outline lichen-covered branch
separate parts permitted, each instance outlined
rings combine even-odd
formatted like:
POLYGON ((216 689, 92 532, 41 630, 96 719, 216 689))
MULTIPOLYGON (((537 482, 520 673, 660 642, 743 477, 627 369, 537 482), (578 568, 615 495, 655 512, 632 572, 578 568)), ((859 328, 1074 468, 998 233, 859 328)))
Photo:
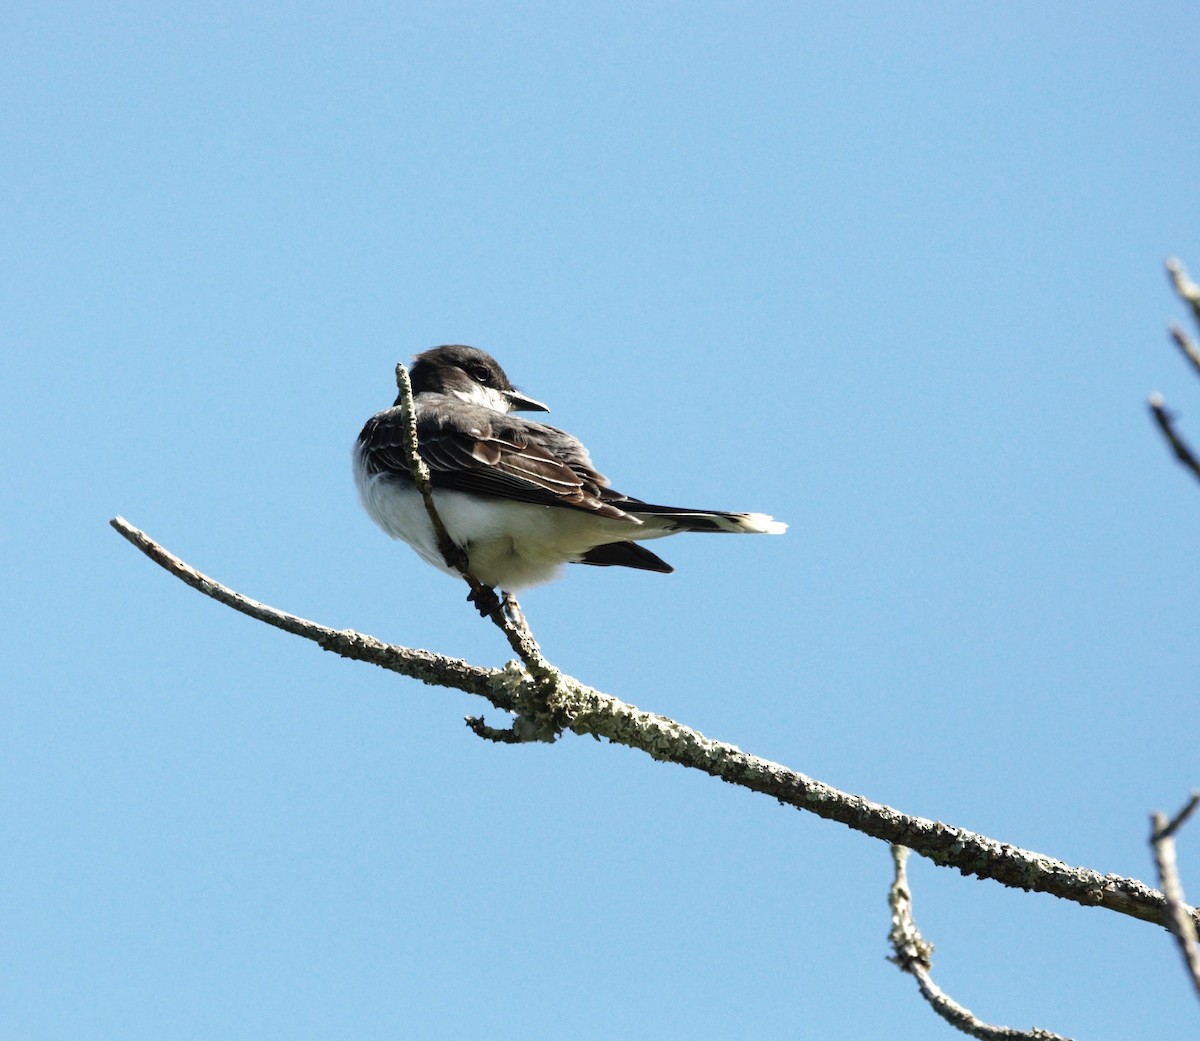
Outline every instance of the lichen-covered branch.
POLYGON ((167 550, 145 533, 118 516, 110 521, 111 526, 139 550, 174 576, 213 599, 243 614, 314 642, 323 649, 354 660, 364 661, 431 685, 454 689, 484 697, 500 710, 511 711, 517 707, 512 692, 513 676, 511 672, 478 667, 461 660, 423 650, 387 644, 373 637, 350 630, 337 630, 261 603, 239 593, 197 570, 167 550))
POLYGON ((1151 844, 1165 901, 1166 925, 1176 939, 1189 976, 1198 995, 1200 995, 1200 948, 1198 944, 1195 911, 1186 904, 1178 872, 1174 840, 1174 834, 1185 822, 1200 803, 1200 792, 1193 792, 1188 802, 1176 816, 1169 821, 1163 813, 1152 814, 1151 844))
POLYGON ((894 953, 889 960, 916 979, 921 994, 939 1016, 956 1029, 981 1041, 1071 1041, 1061 1035, 1039 1028, 1026 1031, 986 1023, 939 988, 931 979, 933 945, 924 939, 916 925, 912 913, 912 899, 906 872, 906 862, 909 850, 894 844, 891 848, 894 866, 894 879, 889 891, 889 905, 891 909, 891 929, 888 936, 894 953))
MULTIPOLYGON (((889 843, 906 846, 934 863, 1017 889, 1043 892, 1084 905, 1104 908, 1160 925, 1166 925, 1165 896, 1136 879, 1102 874, 939 822, 921 818, 837 789, 801 773, 710 738, 670 718, 643 711, 560 673, 549 704, 554 726, 639 749, 654 758, 692 768, 889 843)), ((453 658, 389 644, 349 630, 335 630, 253 601, 195 570, 122 519, 115 518, 112 526, 149 557, 197 590, 245 614, 315 642, 324 649, 431 683, 481 695, 499 709, 517 713, 519 722, 537 721, 546 703, 546 685, 515 662, 502 669, 484 669, 453 658)), ((530 739, 518 729, 517 739, 530 739)))

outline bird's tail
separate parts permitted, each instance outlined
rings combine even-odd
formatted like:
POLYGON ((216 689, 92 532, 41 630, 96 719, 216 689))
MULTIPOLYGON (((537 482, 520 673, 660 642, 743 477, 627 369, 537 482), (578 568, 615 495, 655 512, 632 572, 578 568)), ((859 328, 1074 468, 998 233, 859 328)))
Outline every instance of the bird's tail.
POLYGON ((639 503, 625 506, 624 510, 645 523, 663 528, 665 533, 680 531, 727 533, 782 534, 787 530, 787 524, 762 513, 736 513, 720 511, 708 511, 639 503))

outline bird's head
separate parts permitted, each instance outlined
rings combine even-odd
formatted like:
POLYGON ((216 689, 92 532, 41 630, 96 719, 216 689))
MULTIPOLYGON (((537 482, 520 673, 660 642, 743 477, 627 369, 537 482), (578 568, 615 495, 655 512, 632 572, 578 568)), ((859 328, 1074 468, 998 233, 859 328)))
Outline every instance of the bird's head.
POLYGON ((452 395, 466 402, 483 406, 504 413, 519 411, 549 411, 548 406, 523 394, 514 388, 500 365, 487 352, 465 345, 446 345, 433 348, 416 356, 410 368, 410 378, 414 395, 425 392, 452 395))

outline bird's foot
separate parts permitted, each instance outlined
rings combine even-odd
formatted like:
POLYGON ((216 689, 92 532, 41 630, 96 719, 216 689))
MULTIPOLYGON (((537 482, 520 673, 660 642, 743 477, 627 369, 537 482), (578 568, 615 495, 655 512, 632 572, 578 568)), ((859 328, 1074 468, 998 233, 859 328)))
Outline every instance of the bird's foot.
POLYGON ((486 617, 501 608, 501 602, 493 588, 479 584, 468 595, 467 600, 474 605, 482 617, 486 617))
POLYGON ((461 547, 451 542, 450 545, 441 547, 443 558, 448 566, 465 575, 469 567, 468 553, 461 547))

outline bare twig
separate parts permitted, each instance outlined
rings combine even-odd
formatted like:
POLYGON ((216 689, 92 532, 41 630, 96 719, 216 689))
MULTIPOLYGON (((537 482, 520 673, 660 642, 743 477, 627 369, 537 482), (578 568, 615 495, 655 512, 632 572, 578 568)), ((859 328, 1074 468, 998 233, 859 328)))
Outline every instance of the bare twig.
POLYGON ((481 668, 461 660, 423 650, 388 644, 353 630, 337 630, 277 609, 248 598, 195 569, 118 515, 110 521, 111 526, 139 550, 174 576, 213 599, 257 620, 312 641, 323 649, 351 659, 364 661, 432 685, 455 689, 484 697, 499 709, 512 712, 516 707, 511 678, 498 670, 481 668))
POLYGON ((1200 286, 1191 281, 1180 261, 1175 258, 1170 258, 1164 263, 1173 286, 1179 298, 1191 308, 1194 320, 1200 326, 1200 286))
POLYGON ((1161 395, 1153 393, 1148 400, 1148 406, 1155 421, 1176 457, 1196 478, 1200 481, 1200 462, 1186 442, 1179 436, 1174 428, 1174 417, 1168 410, 1161 395))
POLYGON ((894 954, 888 959, 916 979, 921 994, 939 1016, 961 1032, 984 1041, 1070 1041, 1061 1035, 1039 1028, 1032 1028, 1028 1031, 988 1024, 946 994, 933 982, 930 974, 933 945, 924 939, 916 925, 912 913, 912 899, 906 872, 906 862, 909 850, 893 844, 891 848, 894 865, 894 880, 888 892, 892 923, 889 938, 894 954))
POLYGON ((402 437, 405 454, 414 482, 422 497, 426 511, 435 533, 439 549, 447 565, 457 569, 474 591, 482 586, 468 570, 464 552, 451 539, 434 504, 432 482, 429 470, 419 452, 416 419, 411 382, 407 368, 401 363, 397 363, 395 372, 403 421, 402 437))
POLYGON ((1200 803, 1200 791, 1195 791, 1179 813, 1169 821, 1163 813, 1153 813, 1152 820, 1151 844, 1157 866, 1160 884, 1165 897, 1166 925, 1175 938, 1196 992, 1200 996, 1200 947, 1197 940, 1197 930, 1194 918, 1195 910, 1186 904, 1178 872, 1174 838, 1175 833, 1189 817, 1200 803))
POLYGON ((1186 359, 1199 374, 1200 372, 1200 349, 1181 326, 1174 325, 1169 328, 1170 335, 1186 359))
POLYGON ((562 728, 552 720, 554 695, 562 675, 543 655, 526 622, 515 597, 505 591, 503 603, 491 588, 482 584, 470 570, 467 555, 450 537, 436 507, 432 482, 428 468, 419 452, 415 410, 409 373, 403 363, 397 363, 395 372, 403 418, 403 445, 407 461, 437 538, 439 549, 448 565, 456 569, 471 588, 470 601, 499 628, 531 674, 541 684, 544 697, 532 707, 539 725, 526 729, 530 735, 542 740, 552 740, 562 728))
POLYGON ((1155 822, 1152 841, 1163 839, 1173 839, 1175 834, 1190 817, 1200 803, 1200 790, 1192 792, 1187 803, 1174 817, 1168 820, 1161 814, 1154 814, 1155 822))
MULTIPOLYGON (((1025 891, 1041 891, 1086 906, 1100 907, 1165 926, 1165 897, 1141 881, 1079 867, 945 824, 914 816, 836 789, 784 766, 741 751, 736 746, 711 739, 667 717, 645 712, 563 675, 555 695, 555 718, 570 730, 638 749, 659 760, 674 762, 771 797, 784 804, 845 825, 870 837, 907 847, 937 864, 1025 891)), ((388 644, 354 631, 337 631, 257 603, 203 575, 119 517, 111 524, 151 559, 201 592, 246 614, 313 641, 326 650, 436 684, 482 695, 498 708, 528 716, 530 703, 544 697, 540 683, 514 662, 503 670, 484 669, 450 658, 388 644)))
MULTIPOLYGON (((1168 445, 1181 464, 1200 481, 1200 460, 1175 429, 1174 417, 1168 410, 1161 394, 1150 395, 1148 404, 1153 418, 1168 445)), ((1200 326, 1200 286, 1190 280, 1182 265, 1176 258, 1166 260, 1166 267, 1169 277, 1178 296, 1191 309, 1194 321, 1200 326)), ((1200 348, 1180 325, 1174 325, 1169 329, 1172 339, 1196 372, 1200 374, 1200 348)))

